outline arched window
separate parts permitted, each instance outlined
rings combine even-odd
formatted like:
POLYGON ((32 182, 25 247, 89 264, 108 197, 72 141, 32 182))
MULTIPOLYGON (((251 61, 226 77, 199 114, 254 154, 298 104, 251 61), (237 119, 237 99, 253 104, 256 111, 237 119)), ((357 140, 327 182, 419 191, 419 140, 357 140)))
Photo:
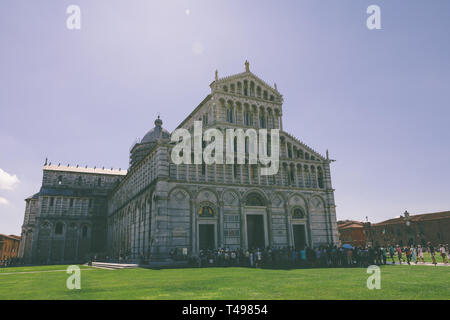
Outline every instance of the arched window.
POLYGON ((58 235, 62 235, 63 233, 63 224, 61 222, 57 222, 59 223, 56 223, 55 228, 55 234, 58 235))
POLYGON ((265 91, 263 93, 263 98, 266 100, 268 100, 268 93, 269 92, 265 91))
POLYGON ((227 109, 227 120, 229 123, 233 123, 233 107, 230 105, 227 109))
POLYGON ((266 128, 266 119, 264 114, 261 114, 260 117, 260 127, 262 128, 266 128))
POLYGON ((247 96, 248 94, 248 81, 246 80, 244 80, 244 95, 247 96))
POLYGON ((289 170, 290 178, 290 184, 293 184, 291 185, 295 184, 294 170, 293 166, 290 166, 289 170))
POLYGON ((242 84, 243 83, 239 82, 237 84, 237 92, 238 94, 242 94, 242 84))
POLYGON ((256 193, 252 193, 248 195, 246 199, 246 205, 251 206, 264 206, 264 201, 262 197, 258 194, 256 193))
POLYGON ((310 180, 311 179, 309 170, 307 165, 305 165, 304 164, 303 171, 305 175, 305 187, 311 187, 310 180))
POLYGON ((202 217, 213 217, 214 215, 214 210, 209 206, 202 206, 199 211, 199 216, 202 217))
POLYGON ((261 98, 261 87, 258 86, 257 89, 256 93, 257 91, 257 97, 260 98, 261 98))
POLYGON ((235 93, 235 86, 236 85, 232 84, 231 83, 230 88, 231 93, 235 93))
POLYGON ((245 111, 244 116, 244 121, 246 126, 249 126, 250 124, 250 115, 249 111, 245 111))
POLYGON ((298 207, 297 207, 292 210, 292 214, 293 218, 303 219, 306 216, 304 210, 302 208, 298 207))
POLYGON ((323 172, 321 167, 318 167, 317 171, 318 173, 318 180, 319 188, 324 188, 324 185, 323 172))
POLYGON ((224 92, 228 92, 228 87, 227 86, 223 86, 223 90, 224 92))
POLYGON ((291 183, 291 176, 289 170, 289 168, 287 164, 283 164, 283 172, 286 178, 285 183, 285 185, 290 185, 291 183))

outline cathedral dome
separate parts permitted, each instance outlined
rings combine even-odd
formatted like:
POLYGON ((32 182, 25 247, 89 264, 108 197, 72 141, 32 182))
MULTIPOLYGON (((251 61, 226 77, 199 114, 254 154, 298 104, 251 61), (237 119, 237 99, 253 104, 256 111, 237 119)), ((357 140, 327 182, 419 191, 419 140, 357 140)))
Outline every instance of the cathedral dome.
POLYGON ((142 139, 140 144, 154 142, 160 139, 169 139, 170 135, 170 134, 166 129, 162 128, 162 120, 161 120, 158 115, 158 119, 155 120, 155 127, 146 133, 146 134, 142 139))

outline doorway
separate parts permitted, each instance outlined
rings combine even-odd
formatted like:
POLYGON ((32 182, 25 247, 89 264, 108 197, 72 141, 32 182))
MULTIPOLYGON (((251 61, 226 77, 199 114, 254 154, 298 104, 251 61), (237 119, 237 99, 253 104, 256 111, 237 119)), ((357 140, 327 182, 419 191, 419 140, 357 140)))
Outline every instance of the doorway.
POLYGON ((215 247, 214 225, 215 224, 199 224, 199 249, 201 250, 214 249, 215 247))
POLYGON ((257 215, 253 214, 251 215, 247 215, 247 231, 248 247, 249 249, 254 248, 261 248, 261 249, 265 248, 265 243, 264 224, 263 215, 257 215))
POLYGON ((306 244, 306 236, 305 225, 301 224, 295 224, 293 225, 294 245, 296 250, 302 250, 305 248, 306 244))

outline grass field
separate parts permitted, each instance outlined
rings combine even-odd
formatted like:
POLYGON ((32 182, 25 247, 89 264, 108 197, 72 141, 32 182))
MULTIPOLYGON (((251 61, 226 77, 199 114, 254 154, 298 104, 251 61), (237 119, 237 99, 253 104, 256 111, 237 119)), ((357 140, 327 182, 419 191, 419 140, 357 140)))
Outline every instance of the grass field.
POLYGON ((381 266, 381 290, 367 290, 366 283, 369 276, 364 268, 344 269, 305 269, 283 270, 253 269, 244 268, 170 269, 163 270, 137 269, 107 270, 82 267, 81 274, 81 290, 67 290, 66 281, 69 276, 66 272, 57 270, 65 270, 67 266, 45 266, 41 267, 6 268, 0 270, 0 299, 390 299, 450 299, 450 268, 444 267, 416 266, 381 266))

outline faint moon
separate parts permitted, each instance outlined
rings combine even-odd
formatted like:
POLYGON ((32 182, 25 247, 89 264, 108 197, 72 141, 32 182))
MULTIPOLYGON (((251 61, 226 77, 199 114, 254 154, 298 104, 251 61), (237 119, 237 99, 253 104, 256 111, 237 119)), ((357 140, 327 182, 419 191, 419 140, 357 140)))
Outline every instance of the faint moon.
POLYGON ((199 55, 203 53, 204 49, 204 48, 203 44, 199 42, 194 42, 192 46, 192 50, 194 54, 199 55))
POLYGON ((190 15, 190 9, 186 9, 185 12, 186 15, 190 15))

